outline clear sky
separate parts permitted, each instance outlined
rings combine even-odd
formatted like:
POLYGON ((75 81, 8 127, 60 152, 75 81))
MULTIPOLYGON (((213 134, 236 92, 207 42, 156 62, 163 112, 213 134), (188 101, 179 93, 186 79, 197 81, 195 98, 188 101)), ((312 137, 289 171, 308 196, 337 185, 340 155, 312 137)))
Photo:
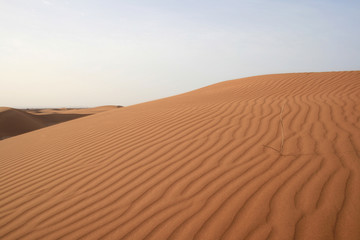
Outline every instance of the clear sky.
POLYGON ((310 0, 299 1, 287 0, 105 0, 0 0, 0 106, 19 107, 87 107, 112 104, 125 106, 169 96, 184 92, 225 80, 249 76, 272 73, 321 71, 360 70, 360 1, 310 0))

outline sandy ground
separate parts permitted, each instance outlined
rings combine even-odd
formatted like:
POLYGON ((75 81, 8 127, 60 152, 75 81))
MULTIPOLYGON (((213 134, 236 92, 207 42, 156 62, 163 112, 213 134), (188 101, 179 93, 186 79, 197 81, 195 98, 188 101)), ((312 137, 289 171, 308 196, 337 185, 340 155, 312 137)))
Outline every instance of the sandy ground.
POLYGON ((117 108, 117 106, 103 106, 99 107, 92 108, 74 109, 68 109, 64 108, 60 109, 17 109, 5 107, 0 107, 0 140, 15 136, 49 126, 63 122, 86 116, 105 111, 110 110, 117 108))
POLYGON ((104 112, 52 126, 0 141, 0 239, 211 239, 286 240, 293 239, 332 240, 360 240, 360 71, 348 72, 304 73, 265 75, 223 82, 184 94, 128 107, 104 112))

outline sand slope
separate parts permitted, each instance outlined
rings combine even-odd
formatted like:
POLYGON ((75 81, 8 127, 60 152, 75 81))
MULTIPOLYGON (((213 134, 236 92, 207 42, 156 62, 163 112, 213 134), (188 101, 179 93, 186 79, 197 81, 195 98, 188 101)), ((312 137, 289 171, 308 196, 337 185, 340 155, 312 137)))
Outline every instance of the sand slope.
POLYGON ((250 239, 274 239, 278 240, 299 239, 333 239, 356 240, 360 238, 360 72, 330 72, 269 75, 253 77, 224 82, 181 95, 90 116, 56 125, 4 140, 0 142, 0 239, 250 239), (283 152, 279 152, 283 141, 283 152))
POLYGON ((3 139, 21 134, 63 122, 86 116, 100 112, 110 110, 117 108, 116 106, 103 106, 99 107, 80 109, 40 109, 24 110, 2 107, 0 107, 0 140, 3 139))

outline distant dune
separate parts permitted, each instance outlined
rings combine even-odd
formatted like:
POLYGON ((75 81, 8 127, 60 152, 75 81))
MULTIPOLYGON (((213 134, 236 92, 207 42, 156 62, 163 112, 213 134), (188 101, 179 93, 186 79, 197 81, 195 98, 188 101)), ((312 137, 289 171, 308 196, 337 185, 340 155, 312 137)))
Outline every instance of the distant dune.
MULTIPOLYGON (((0 239, 190 239, 305 240, 360 240, 360 71, 343 72, 278 74, 252 77, 223 82, 180 95, 105 112, 59 124, 0 141, 0 239)), ((39 127, 33 117, 13 110, 12 114, 28 119, 29 127, 39 127)))
POLYGON ((101 112, 117 108, 117 106, 101 106, 101 107, 78 109, 31 109, 23 110, 4 107, 0 107, 0 140, 11 137, 28 132, 59 123, 101 112))

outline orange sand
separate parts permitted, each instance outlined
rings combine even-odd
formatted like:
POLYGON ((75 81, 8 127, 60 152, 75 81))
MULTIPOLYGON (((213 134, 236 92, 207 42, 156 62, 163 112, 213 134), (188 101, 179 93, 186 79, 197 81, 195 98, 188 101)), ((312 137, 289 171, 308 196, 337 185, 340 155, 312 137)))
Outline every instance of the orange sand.
POLYGON ((181 95, 101 113, 56 125, 4 140, 0 142, 0 239, 202 239, 263 239, 360 240, 360 72, 345 72, 280 74, 253 77, 223 82, 181 95))
POLYGON ((116 106, 101 106, 101 107, 78 109, 38 109, 24 110, 2 107, 0 107, 0 140, 35 130, 52 125, 67 121, 86 116, 100 112, 111 110, 117 108, 116 106))

